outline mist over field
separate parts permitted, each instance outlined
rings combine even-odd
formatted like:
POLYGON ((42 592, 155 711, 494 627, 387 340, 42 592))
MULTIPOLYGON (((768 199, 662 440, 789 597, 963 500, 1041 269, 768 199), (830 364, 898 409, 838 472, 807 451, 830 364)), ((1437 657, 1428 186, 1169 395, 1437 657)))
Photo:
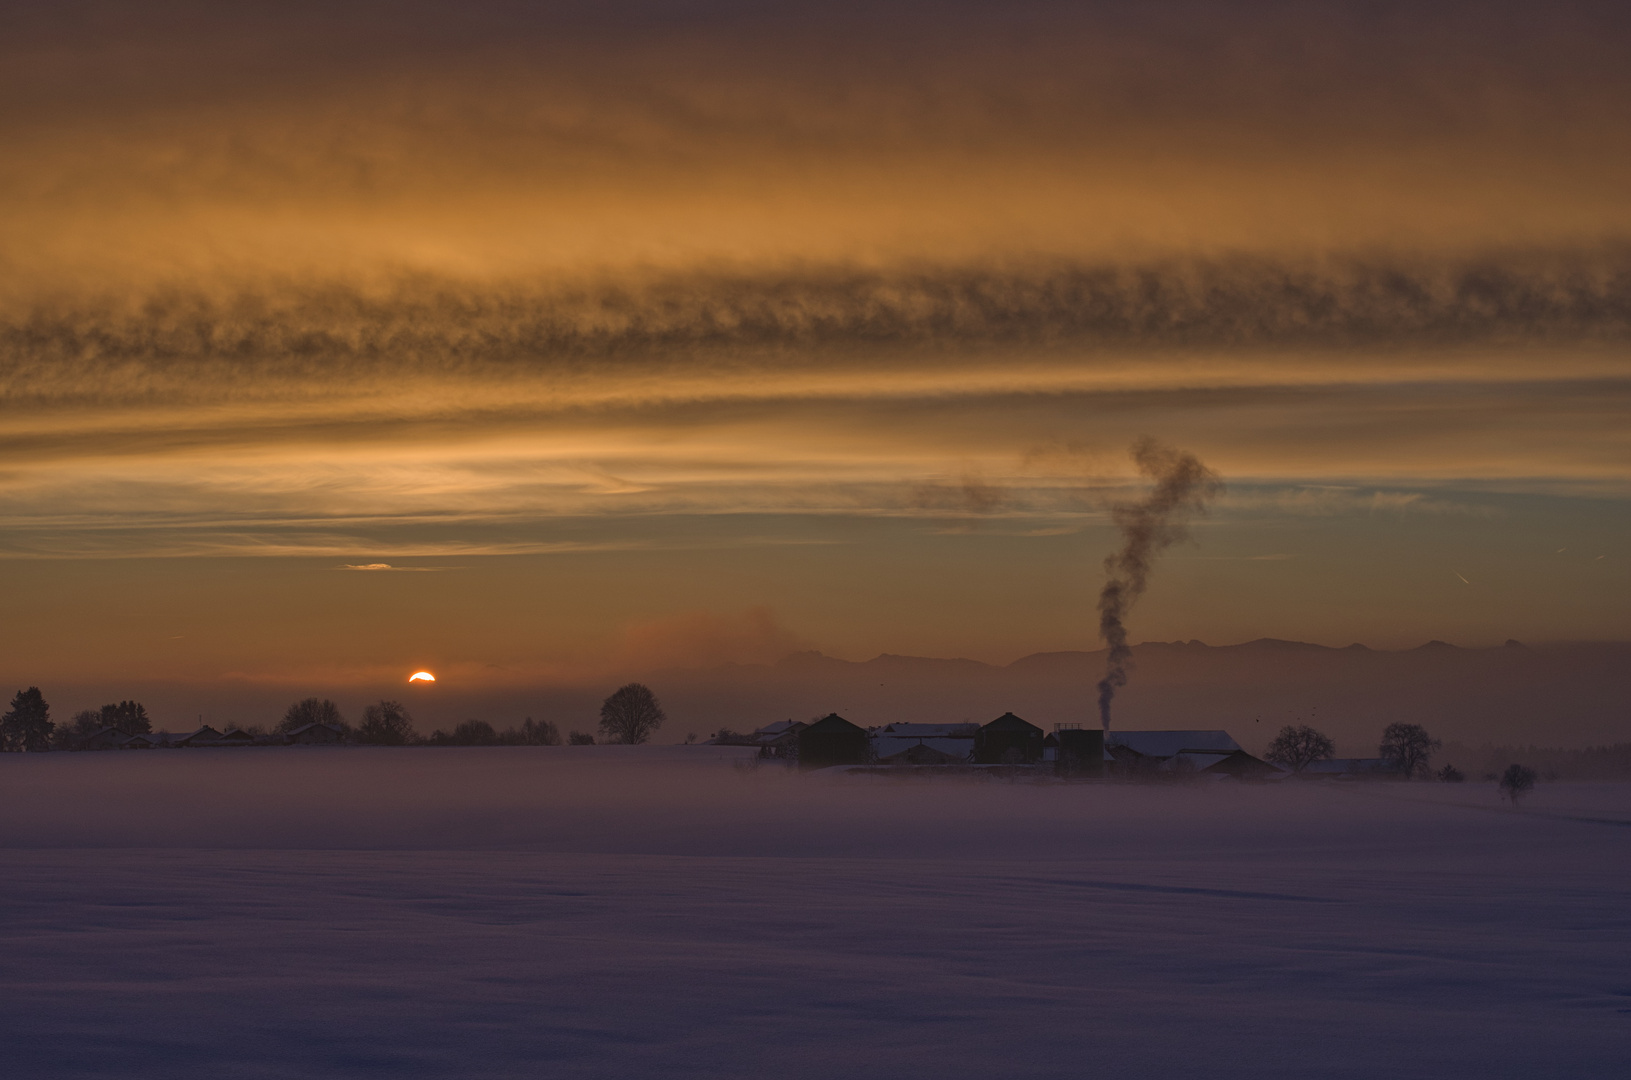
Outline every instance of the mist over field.
POLYGON ((565 747, 446 750, 315 749, 0 756, 0 983, 9 1002, 0 1029, 13 1069, 50 1077, 391 1076, 854 1076, 1079 1077, 1085 1048, 1108 1075, 1181 1075, 1264 1077, 1613 1075, 1631 1042, 1624 893, 1631 884, 1631 802, 1626 785, 1550 785, 1515 812, 1487 785, 1085 785, 877 779, 754 768, 716 748, 565 747))

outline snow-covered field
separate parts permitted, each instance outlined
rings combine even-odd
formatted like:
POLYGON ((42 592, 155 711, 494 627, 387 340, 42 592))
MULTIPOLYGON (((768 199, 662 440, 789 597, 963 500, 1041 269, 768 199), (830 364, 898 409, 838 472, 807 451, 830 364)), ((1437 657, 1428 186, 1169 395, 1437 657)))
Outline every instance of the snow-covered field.
POLYGON ((11 1077, 1526 1077, 1621 1077, 1631 1059, 1631 785, 1543 785, 1520 813, 1499 804, 1491 785, 1164 787, 909 781, 751 770, 708 748, 296 749, 0 756, 0 1071, 11 1077))

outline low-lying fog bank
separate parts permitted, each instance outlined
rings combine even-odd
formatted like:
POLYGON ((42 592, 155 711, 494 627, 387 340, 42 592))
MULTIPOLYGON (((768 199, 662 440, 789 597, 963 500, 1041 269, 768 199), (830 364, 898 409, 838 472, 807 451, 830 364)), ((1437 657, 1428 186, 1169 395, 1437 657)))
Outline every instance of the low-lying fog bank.
POLYGON ((1507 830, 1533 830, 1558 813, 1631 819, 1631 785, 1543 784, 1514 812, 1491 784, 1240 784, 1230 781, 1148 785, 802 772, 754 761, 752 748, 592 746, 439 749, 359 748, 234 749, 0 756, 0 846, 455 849, 526 848, 557 851, 675 854, 900 857, 935 855, 978 858, 1140 855, 1150 843, 1165 851, 1245 846, 1252 849, 1299 848, 1385 837, 1390 847, 1435 849, 1458 836, 1485 833, 1487 814, 1504 815, 1507 830))
POLYGON ((1631 784, 1542 784, 1519 811, 1500 802, 1492 784, 1042 784, 807 774, 749 766, 730 748, 567 747, 422 750, 355 748, 0 755, 0 1038, 15 1074, 33 1077, 748 1077, 941 1078, 1125 1076, 1291 1077, 1615 1076, 1631 1047, 1631 922, 1631 784))

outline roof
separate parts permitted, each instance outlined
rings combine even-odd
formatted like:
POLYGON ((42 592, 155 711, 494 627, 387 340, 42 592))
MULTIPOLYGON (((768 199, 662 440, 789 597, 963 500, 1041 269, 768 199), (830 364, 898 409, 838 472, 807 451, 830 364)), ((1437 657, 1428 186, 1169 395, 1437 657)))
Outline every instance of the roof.
POLYGON ((1034 732, 1038 735, 1043 735, 1042 729, 1018 717, 1010 711, 1000 717, 984 725, 981 730, 1034 732))
POLYGON ((922 738, 972 738, 980 725, 966 722, 947 724, 908 723, 891 723, 880 730, 882 734, 901 737, 922 738))
POLYGON ((297 736, 315 729, 325 729, 336 734, 343 734, 342 729, 322 722, 312 722, 291 730, 286 734, 291 737, 297 736))
POLYGON ((1106 734, 1106 747, 1124 747, 1142 756, 1164 758, 1187 752, 1219 753, 1226 754, 1243 749, 1225 730, 1161 730, 1157 731, 1113 731, 1106 734))
POLYGON ((821 734, 834 734, 852 732, 864 735, 865 731, 858 726, 834 713, 808 725, 800 734, 812 733, 821 734))
POLYGON ((966 758, 971 752, 971 742, 965 738, 940 738, 873 736, 872 743, 874 752, 880 760, 886 760, 917 746, 921 745, 955 758, 966 758))
POLYGON ((84 741, 89 742, 107 737, 111 737, 120 740, 126 740, 130 737, 116 728, 110 727, 104 727, 86 736, 84 741))
POLYGON ((762 726, 754 731, 753 735, 768 736, 779 736, 807 726, 802 722, 789 719, 762 726))

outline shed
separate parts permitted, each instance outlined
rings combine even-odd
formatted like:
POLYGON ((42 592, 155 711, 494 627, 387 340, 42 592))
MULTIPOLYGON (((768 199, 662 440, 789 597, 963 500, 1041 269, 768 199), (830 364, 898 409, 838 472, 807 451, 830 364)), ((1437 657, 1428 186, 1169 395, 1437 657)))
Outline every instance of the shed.
POLYGON ((1394 762, 1381 758, 1333 758, 1308 764, 1294 775, 1302 777, 1350 780, 1363 779, 1378 779, 1389 780, 1404 779, 1403 770, 1394 762))
POLYGON ((86 737, 80 744, 82 749, 89 750, 103 750, 121 748, 129 741, 130 737, 116 728, 105 727, 86 737))
POLYGON ((222 733, 208 725, 204 725, 195 731, 186 735, 171 738, 169 745, 179 747, 216 746, 221 744, 222 733))
POLYGON ((864 764, 870 756, 870 742, 867 731, 833 713, 804 727, 796 733, 800 768, 819 768, 837 765, 853 765, 864 764))
POLYGON ((961 738, 948 738, 898 737, 890 735, 878 735, 871 738, 872 756, 881 764, 918 765, 941 764, 958 764, 967 762, 972 741, 961 738))
POLYGON ((981 764, 1014 764, 1039 762, 1043 757, 1045 736, 1043 730, 1009 712, 978 729, 974 741, 974 762, 981 764))
POLYGON ((289 743, 305 745, 332 745, 343 741, 344 733, 342 729, 322 722, 314 722, 296 728, 288 732, 285 737, 289 743))

